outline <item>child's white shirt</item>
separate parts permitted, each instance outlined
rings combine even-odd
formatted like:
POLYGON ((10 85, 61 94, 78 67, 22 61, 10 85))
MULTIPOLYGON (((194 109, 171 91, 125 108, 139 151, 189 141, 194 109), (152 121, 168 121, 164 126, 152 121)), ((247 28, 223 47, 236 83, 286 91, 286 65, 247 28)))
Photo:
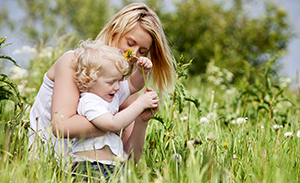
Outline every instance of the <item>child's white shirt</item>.
MULTIPOLYGON (((129 81, 125 80, 120 82, 120 88, 113 98, 113 101, 109 103, 98 96, 94 94, 86 92, 85 93, 81 93, 77 111, 79 115, 83 115, 90 121, 97 117, 109 112, 114 115, 119 111, 119 107, 130 95, 129 87, 127 82, 129 81)), ((108 132, 107 134, 103 136, 85 139, 75 139, 72 145, 72 152, 88 151, 93 150, 100 149, 107 145, 116 156, 120 155, 125 158, 127 156, 123 149, 123 144, 121 139, 116 133, 112 133, 108 132)))

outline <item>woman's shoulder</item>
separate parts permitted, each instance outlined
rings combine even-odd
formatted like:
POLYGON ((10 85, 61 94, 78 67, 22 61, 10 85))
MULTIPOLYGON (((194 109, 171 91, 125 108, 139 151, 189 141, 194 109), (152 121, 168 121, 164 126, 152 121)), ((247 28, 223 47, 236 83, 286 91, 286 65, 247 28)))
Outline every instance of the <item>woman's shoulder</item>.
POLYGON ((48 78, 54 81, 55 76, 58 71, 61 70, 67 72, 68 69, 73 69, 70 67, 70 63, 72 59, 75 59, 75 52, 71 50, 66 52, 59 58, 58 59, 48 71, 47 74, 48 78))
POLYGON ((75 51, 71 50, 66 52, 57 60, 61 62, 69 61, 73 59, 75 59, 75 51))

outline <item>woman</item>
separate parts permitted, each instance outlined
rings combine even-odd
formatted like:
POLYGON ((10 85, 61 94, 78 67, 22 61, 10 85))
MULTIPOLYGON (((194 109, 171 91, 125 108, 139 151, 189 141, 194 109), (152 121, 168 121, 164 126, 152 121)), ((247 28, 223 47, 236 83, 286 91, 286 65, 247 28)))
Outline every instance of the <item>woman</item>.
MULTIPOLYGON (((101 136, 105 134, 102 130, 97 128, 84 117, 76 114, 77 107, 80 93, 74 79, 75 70, 70 65, 70 61, 75 58, 74 51, 70 51, 62 55, 48 71, 45 75, 44 80, 30 114, 30 118, 31 128, 35 131, 31 131, 31 135, 29 140, 30 144, 34 144, 37 132, 44 141, 52 140, 52 144, 55 146, 56 156, 60 157, 65 155, 67 151, 67 139, 76 138, 85 138, 101 136), (55 137, 66 138, 63 142, 55 137), (50 132, 51 124, 53 133, 50 132)), ((134 49, 134 54, 138 57, 149 57, 153 64, 152 73, 153 85, 158 88, 160 92, 165 93, 173 84, 173 79, 174 71, 171 54, 159 19, 156 14, 145 5, 141 3, 134 3, 123 8, 106 26, 95 39, 100 40, 110 46, 115 46, 125 52, 130 48, 134 49)), ((134 161, 136 162, 140 159, 143 149, 145 138, 145 134, 148 122, 158 110, 158 106, 152 115, 151 109, 144 111, 131 125, 126 128, 123 140, 124 147, 124 151, 129 154, 134 154, 134 161)), ((132 96, 121 105, 120 110, 124 109, 137 98, 137 94, 132 96)), ((131 68, 137 60, 130 60, 131 68)))

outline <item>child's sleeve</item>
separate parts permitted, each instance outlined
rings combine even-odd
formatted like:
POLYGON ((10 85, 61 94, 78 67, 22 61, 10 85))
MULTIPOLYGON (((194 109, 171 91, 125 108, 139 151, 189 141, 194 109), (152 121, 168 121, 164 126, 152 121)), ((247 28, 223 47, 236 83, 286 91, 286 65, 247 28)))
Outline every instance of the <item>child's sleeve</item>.
POLYGON ((90 121, 101 115, 109 112, 107 109, 108 102, 105 101, 99 97, 94 94, 88 93, 83 93, 79 101, 78 108, 78 114, 84 116, 90 121))

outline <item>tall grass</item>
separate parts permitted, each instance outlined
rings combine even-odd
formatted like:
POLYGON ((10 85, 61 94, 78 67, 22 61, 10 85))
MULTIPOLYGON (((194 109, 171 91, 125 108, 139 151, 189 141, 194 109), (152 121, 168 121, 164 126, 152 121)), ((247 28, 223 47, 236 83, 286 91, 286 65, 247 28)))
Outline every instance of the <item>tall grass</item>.
MULTIPOLYGON (((140 161, 135 165, 130 159, 124 167, 124 173, 117 172, 113 182, 259 182, 299 182, 300 169, 299 160, 299 116, 299 97, 285 86, 281 86, 279 81, 272 72, 272 64, 276 58, 270 58, 270 62, 265 66, 266 70, 256 77, 256 81, 249 81, 246 74, 233 86, 229 71, 210 65, 207 74, 192 78, 186 78, 186 70, 193 62, 185 62, 182 56, 178 61, 176 67, 178 80, 176 84, 176 88, 165 101, 161 101, 160 112, 149 122, 143 154, 140 161), (291 131, 293 135, 285 133, 291 131)), ((0 172, 1 182, 80 182, 80 178, 71 176, 71 165, 67 163, 66 167, 62 166, 67 160, 56 161, 53 154, 49 153, 45 156, 45 148, 39 146, 34 153, 28 151, 28 118, 30 105, 15 106, 13 101, 1 100, 0 132, 0 172), (38 155, 40 159, 33 159, 34 155, 38 155)), ((37 50, 36 62, 47 62, 50 60, 40 58, 37 50)), ((39 85, 33 85, 29 80, 27 85, 38 90, 39 85)), ((27 93, 24 97, 31 101, 35 98, 27 93)), ((57 50, 52 49, 52 56, 57 54, 57 50)), ((52 57, 52 62, 57 58, 52 57)), ((43 144, 47 147, 51 144, 43 144)), ((40 73, 40 77, 44 74, 40 73)))

